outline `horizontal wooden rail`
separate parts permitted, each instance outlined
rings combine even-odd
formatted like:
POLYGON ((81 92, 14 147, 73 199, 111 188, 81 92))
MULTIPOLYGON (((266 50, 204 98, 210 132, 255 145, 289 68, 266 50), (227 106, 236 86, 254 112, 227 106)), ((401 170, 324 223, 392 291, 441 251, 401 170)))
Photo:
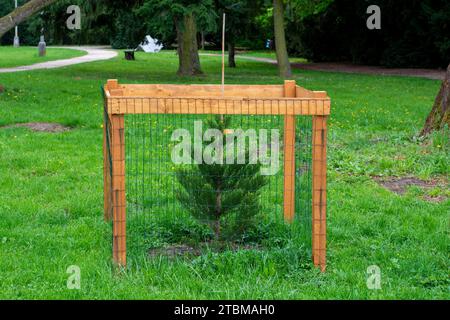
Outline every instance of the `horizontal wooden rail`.
POLYGON ((183 85, 161 84, 119 84, 117 80, 109 80, 104 89, 108 104, 108 114, 208 114, 263 115, 330 115, 330 99, 325 91, 311 91, 293 84, 295 91, 291 97, 285 97, 284 85, 226 85, 224 94, 221 93, 221 85, 183 85))
POLYGON ((231 98, 227 99, 219 98, 149 98, 109 97, 108 113, 113 114, 213 114, 258 115, 330 115, 330 100, 321 98, 301 98, 291 99, 287 98, 271 99, 248 99, 244 98, 236 99, 231 98))

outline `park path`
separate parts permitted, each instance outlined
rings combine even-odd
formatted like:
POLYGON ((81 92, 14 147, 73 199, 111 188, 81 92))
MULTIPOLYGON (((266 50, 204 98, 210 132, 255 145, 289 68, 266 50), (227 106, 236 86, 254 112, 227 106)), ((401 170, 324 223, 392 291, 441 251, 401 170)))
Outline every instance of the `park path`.
POLYGON ((9 73, 42 69, 53 69, 78 64, 96 61, 107 60, 116 57, 118 53, 106 47, 81 46, 79 47, 63 46, 65 47, 48 47, 51 48, 61 48, 77 50, 84 51, 88 53, 84 56, 66 59, 51 61, 40 63, 24 66, 13 67, 7 68, 0 68, 0 73, 9 73))
MULTIPOLYGON (((362 74, 379 75, 402 76, 418 77, 436 80, 443 80, 445 77, 446 70, 430 69, 398 68, 387 68, 375 66, 371 66, 357 65, 345 63, 330 63, 324 62, 322 63, 292 63, 291 66, 295 69, 321 71, 334 72, 351 73, 362 74)), ((276 59, 240 55, 236 55, 236 58, 267 63, 273 64, 277 64, 276 59)), ((220 54, 203 53, 202 55, 216 56, 220 56, 220 54)))

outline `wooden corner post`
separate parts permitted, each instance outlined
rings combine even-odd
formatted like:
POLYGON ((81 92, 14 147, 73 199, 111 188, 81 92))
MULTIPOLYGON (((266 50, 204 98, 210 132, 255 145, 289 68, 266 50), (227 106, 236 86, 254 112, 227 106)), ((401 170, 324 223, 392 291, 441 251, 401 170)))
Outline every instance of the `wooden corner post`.
POLYGON ((326 181, 326 156, 327 134, 327 116, 313 116, 313 161, 312 165, 313 175, 312 219, 312 246, 313 262, 315 265, 320 267, 321 271, 325 271, 326 265, 326 181))
MULTIPOLYGON (((107 99, 105 99, 105 106, 103 126, 103 171, 104 193, 104 220, 108 222, 111 221, 113 215, 112 212, 112 195, 111 191, 112 185, 112 181, 111 154, 110 146, 111 144, 111 133, 110 129, 109 124, 111 120, 108 110, 110 109, 110 101, 107 99)), ((117 81, 109 80, 106 86, 105 85, 105 90, 109 90, 110 87, 114 87, 118 85, 117 81)))
MULTIPOLYGON (((284 150, 284 220, 289 223, 293 222, 295 215, 295 121, 295 117, 292 112, 292 115, 287 114, 284 118, 284 144, 283 142, 284 150)), ((284 84, 284 96, 287 97, 292 98, 296 96, 296 85, 295 80, 286 80, 284 84)))
POLYGON ((104 116, 103 131, 103 171, 104 193, 104 220, 108 222, 112 220, 112 208, 111 189, 111 185, 112 181, 111 176, 111 168, 110 163, 109 152, 108 147, 110 139, 109 133, 107 128, 109 115, 105 114, 104 116))
MULTIPOLYGON (((120 266, 126 266, 126 206, 125 183, 125 131, 124 114, 110 114, 111 128, 111 145, 110 145, 112 161, 112 184, 113 240, 113 259, 116 264, 120 266)), ((109 89, 114 89, 118 87, 117 80, 109 80, 108 85, 109 89)))

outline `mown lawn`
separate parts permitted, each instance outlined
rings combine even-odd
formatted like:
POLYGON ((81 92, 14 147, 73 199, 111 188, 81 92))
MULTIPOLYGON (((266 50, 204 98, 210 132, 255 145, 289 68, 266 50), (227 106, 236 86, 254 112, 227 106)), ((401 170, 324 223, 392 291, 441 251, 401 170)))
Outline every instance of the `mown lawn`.
MULTIPOLYGON (((0 299, 66 298, 159 299, 187 298, 244 299, 428 299, 449 299, 449 247, 448 228, 450 207, 448 199, 437 204, 423 200, 426 193, 448 197, 448 185, 425 191, 412 187, 401 197, 377 185, 372 176, 412 176, 427 180, 438 179, 449 182, 449 145, 445 135, 436 135, 425 141, 415 138, 431 106, 440 84, 436 81, 416 78, 342 74, 294 70, 297 83, 309 89, 327 90, 333 101, 329 137, 328 271, 322 274, 314 268, 289 235, 276 234, 272 241, 278 244, 259 251, 252 250, 208 254, 192 260, 168 261, 164 259, 141 259, 131 264, 126 272, 115 273, 111 264, 111 226, 103 221, 102 142, 103 107, 100 86, 109 78, 117 78, 123 83, 220 83, 220 57, 201 57, 206 76, 193 79, 184 79, 176 77, 177 57, 172 51, 153 55, 137 54, 137 60, 129 62, 121 58, 52 70, 0 75, 0 82, 7 90, 0 95, 0 126, 23 122, 57 122, 73 127, 71 131, 60 133, 37 133, 24 128, 7 127, 0 130, 0 299), (381 268, 381 290, 369 290, 366 285, 366 270, 372 264, 381 268), (71 264, 81 267, 81 290, 70 290, 66 287, 67 269, 71 264)), ((280 84, 275 66, 249 61, 239 61, 239 67, 226 73, 226 83, 267 84, 280 84)))
POLYGON ((42 57, 39 57, 37 47, 29 47, 25 46, 23 47, 15 48, 11 46, 0 47, 0 68, 14 67, 56 60, 67 59, 82 56, 87 53, 83 51, 61 48, 47 48, 46 56, 42 57))

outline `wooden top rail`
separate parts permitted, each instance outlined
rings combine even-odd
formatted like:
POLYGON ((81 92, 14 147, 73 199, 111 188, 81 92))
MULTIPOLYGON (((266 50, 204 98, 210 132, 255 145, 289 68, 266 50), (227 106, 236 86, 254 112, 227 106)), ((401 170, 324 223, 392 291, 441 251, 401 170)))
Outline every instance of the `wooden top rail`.
POLYGON ((151 113, 174 114, 216 114, 271 115, 329 115, 331 102, 325 91, 311 91, 295 85, 295 97, 285 98, 284 85, 226 85, 224 95, 221 94, 221 85, 207 85, 139 84, 129 84, 121 85, 115 80, 109 80, 104 88, 105 94, 108 104, 108 114, 146 114, 151 113))

